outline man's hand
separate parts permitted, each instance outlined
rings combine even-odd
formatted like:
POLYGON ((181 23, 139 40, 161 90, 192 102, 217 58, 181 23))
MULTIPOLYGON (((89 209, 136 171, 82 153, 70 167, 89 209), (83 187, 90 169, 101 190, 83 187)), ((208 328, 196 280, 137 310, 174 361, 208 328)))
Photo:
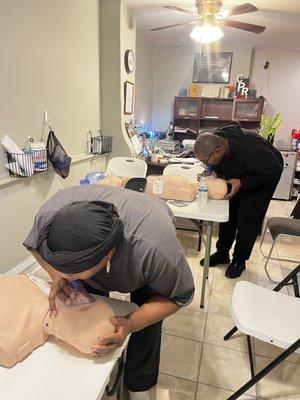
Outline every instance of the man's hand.
POLYGON ((59 296, 60 300, 68 304, 68 303, 74 294, 72 291, 71 287, 69 286, 68 281, 61 277, 55 279, 52 283, 50 292, 49 297, 49 309, 52 316, 53 313, 54 317, 57 313, 56 305, 55 301, 57 296, 59 296))
POLYGON ((118 348, 122 346, 127 337, 132 331, 132 326, 130 320, 126 318, 122 317, 115 317, 110 319, 110 322, 114 325, 115 329, 115 333, 109 336, 107 336, 99 340, 97 344, 93 346, 92 351, 92 356, 100 356, 105 355, 112 352, 118 348))
POLYGON ((231 179, 226 182, 230 183, 232 185, 231 192, 228 194, 227 194, 225 198, 229 199, 233 197, 239 190, 241 187, 241 183, 240 179, 231 179))

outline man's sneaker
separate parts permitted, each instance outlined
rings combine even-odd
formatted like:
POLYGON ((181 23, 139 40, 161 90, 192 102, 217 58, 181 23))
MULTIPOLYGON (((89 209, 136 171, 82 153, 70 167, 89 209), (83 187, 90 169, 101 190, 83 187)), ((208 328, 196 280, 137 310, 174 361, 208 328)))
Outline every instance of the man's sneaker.
POLYGON ((225 276, 228 278, 236 278, 240 277, 242 273, 246 268, 246 266, 245 261, 235 261, 233 260, 227 269, 225 273, 225 276))
MULTIPOLYGON (((213 267, 219 264, 226 264, 230 263, 230 261, 229 254, 221 254, 217 252, 216 252, 210 256, 210 267, 213 267)), ((203 266, 204 264, 204 260, 203 258, 200 262, 200 265, 203 266)))
POLYGON ((148 389, 147 391, 137 392, 128 391, 129 393, 129 399, 132 400, 150 400, 150 395, 148 389))

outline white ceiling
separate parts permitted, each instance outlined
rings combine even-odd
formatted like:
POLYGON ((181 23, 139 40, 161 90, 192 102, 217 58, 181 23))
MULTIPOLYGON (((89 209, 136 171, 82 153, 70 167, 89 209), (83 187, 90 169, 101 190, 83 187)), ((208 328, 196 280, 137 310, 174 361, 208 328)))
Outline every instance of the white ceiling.
MULTIPOLYGON (((225 44, 231 43, 238 44, 252 44, 255 48, 268 47, 295 50, 300 50, 300 0, 224 0, 223 4, 226 8, 243 3, 250 2, 259 8, 259 12, 231 17, 231 19, 267 26, 266 31, 259 35, 226 27, 222 28, 225 36, 222 40, 225 44)), ((165 9, 161 5, 173 5, 192 10, 195 10, 194 5, 194 0, 127 0, 128 5, 137 15, 137 28, 143 32, 151 42, 162 45, 172 44, 175 45, 192 40, 188 37, 192 29, 190 26, 178 27, 156 32, 150 32, 151 28, 178 23, 192 21, 193 17, 182 13, 165 9)))

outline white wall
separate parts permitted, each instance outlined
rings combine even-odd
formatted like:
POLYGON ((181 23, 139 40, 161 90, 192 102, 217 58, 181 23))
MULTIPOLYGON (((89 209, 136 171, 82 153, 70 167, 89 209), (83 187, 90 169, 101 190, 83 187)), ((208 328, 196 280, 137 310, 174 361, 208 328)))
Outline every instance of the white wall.
MULTIPOLYGON (((68 153, 72 156, 84 153, 86 148, 86 137, 85 132, 87 128, 94 130, 100 127, 99 76, 99 19, 98 0, 0 0, 0 47, 1 51, 0 84, 0 135, 7 133, 13 137, 19 146, 23 146, 27 135, 40 139, 41 133, 41 123, 43 110, 47 109, 54 129, 68 153)), ((35 213, 44 200, 60 188, 78 183, 79 179, 92 169, 105 169, 103 158, 95 164, 85 163, 74 166, 69 177, 64 181, 53 173, 48 173, 24 183, 5 188, 0 188, 0 219, 1 223, 0 256, 0 273, 5 271, 29 255, 22 246, 22 242, 31 226, 35 213)), ((3 153, 1 148, 0 175, 4 175, 3 160, 3 153)))
MULTIPOLYGON (((192 83, 192 79, 194 60, 194 53, 201 50, 195 45, 188 44, 179 46, 157 46, 156 50, 155 67, 154 94, 153 125, 154 130, 162 131, 166 129, 169 122, 173 120, 173 105, 174 97, 178 95, 180 88, 187 88, 192 83)), ((242 74, 247 78, 249 75, 252 50, 252 46, 233 46, 229 47, 224 45, 216 49, 211 49, 211 51, 226 51, 233 52, 233 58, 231 72, 230 82, 235 83, 237 74, 242 74)))
POLYGON ((256 50, 253 57, 251 77, 251 82, 258 91, 258 95, 263 95, 268 100, 269 104, 266 113, 273 117, 276 112, 281 112, 282 116, 283 122, 279 129, 275 139, 276 146, 282 148, 289 146, 291 130, 300 126, 300 110, 299 106, 300 102, 300 51, 289 51, 281 50, 263 49, 261 50, 256 50), (270 67, 269 72, 263 68, 266 61, 270 61, 270 67))
POLYGON ((137 31, 136 38, 136 104, 135 115, 136 119, 142 123, 145 130, 152 130, 153 106, 154 75, 155 73, 154 69, 155 63, 155 45, 148 41, 142 32, 137 31))
POLYGON ((131 49, 135 51, 135 17, 128 8, 126 0, 101 0, 100 5, 100 45, 101 51, 100 66, 101 122, 104 133, 113 137, 113 156, 131 156, 133 149, 127 134, 124 123, 134 118, 134 112, 131 116, 124 115, 124 82, 127 80, 135 84, 135 74, 127 74, 124 64, 124 54, 126 49, 131 49))

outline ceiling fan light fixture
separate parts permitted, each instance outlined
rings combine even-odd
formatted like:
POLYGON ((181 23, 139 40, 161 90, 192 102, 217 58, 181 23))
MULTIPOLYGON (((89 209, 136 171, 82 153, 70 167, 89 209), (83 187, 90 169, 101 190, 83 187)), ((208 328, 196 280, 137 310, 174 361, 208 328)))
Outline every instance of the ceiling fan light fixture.
POLYGON ((190 37, 194 40, 205 44, 209 43, 214 42, 222 38, 224 35, 222 31, 219 26, 213 25, 209 23, 206 23, 201 26, 197 25, 190 34, 190 37))

